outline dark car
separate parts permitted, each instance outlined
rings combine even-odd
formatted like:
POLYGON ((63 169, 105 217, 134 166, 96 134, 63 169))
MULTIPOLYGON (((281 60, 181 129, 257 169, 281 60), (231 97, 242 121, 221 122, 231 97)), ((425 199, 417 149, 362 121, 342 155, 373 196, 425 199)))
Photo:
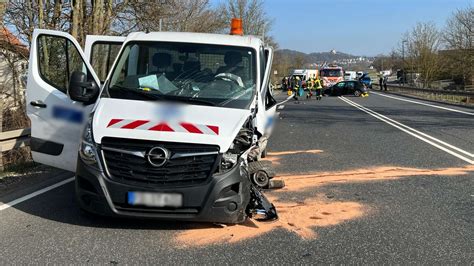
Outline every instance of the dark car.
POLYGON ((364 84, 358 81, 343 81, 333 85, 330 89, 330 93, 332 96, 349 95, 360 96, 365 93, 368 93, 368 89, 366 88, 364 84))

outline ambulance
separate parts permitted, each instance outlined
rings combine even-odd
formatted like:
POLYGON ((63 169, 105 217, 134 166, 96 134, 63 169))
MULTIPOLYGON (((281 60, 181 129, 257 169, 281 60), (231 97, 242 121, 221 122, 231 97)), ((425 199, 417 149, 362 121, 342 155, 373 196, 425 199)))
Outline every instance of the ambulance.
POLYGON ((124 37, 102 36, 87 36, 83 52, 77 40, 65 32, 37 29, 32 36, 27 87, 27 114, 31 122, 31 150, 34 161, 75 173, 76 199, 83 212, 111 216, 156 218, 160 219, 230 223, 240 223, 250 216, 265 217, 269 215, 276 216, 274 208, 251 183, 247 164, 264 156, 267 142, 273 127, 277 102, 272 95, 269 81, 273 52, 260 38, 252 36, 194 33, 158 32, 136 32, 124 37))

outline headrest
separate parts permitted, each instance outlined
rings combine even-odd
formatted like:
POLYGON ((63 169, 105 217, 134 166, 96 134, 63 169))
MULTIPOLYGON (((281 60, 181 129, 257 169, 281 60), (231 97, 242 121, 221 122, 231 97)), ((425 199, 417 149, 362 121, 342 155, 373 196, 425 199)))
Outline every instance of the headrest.
POLYGON ((242 56, 240 52, 230 51, 232 52, 228 52, 225 54, 224 61, 227 66, 235 66, 242 62, 242 56))
POLYGON ((183 71, 187 72, 192 71, 199 71, 201 67, 201 65, 199 61, 186 61, 183 66, 183 71))
POLYGON ((153 56, 152 61, 153 65, 158 68, 166 68, 170 66, 171 64, 172 58, 170 54, 166 53, 155 53, 153 56))

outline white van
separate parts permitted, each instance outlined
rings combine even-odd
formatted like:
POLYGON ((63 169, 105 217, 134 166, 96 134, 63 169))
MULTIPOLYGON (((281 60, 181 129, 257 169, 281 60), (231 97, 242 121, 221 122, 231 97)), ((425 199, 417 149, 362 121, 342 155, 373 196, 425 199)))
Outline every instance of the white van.
POLYGON ((254 212, 260 212, 258 202, 250 201, 253 187, 249 179, 248 163, 257 160, 264 151, 267 139, 271 133, 277 104, 269 89, 269 79, 273 54, 273 50, 256 37, 193 33, 143 32, 132 33, 127 37, 87 36, 84 53, 75 39, 67 33, 48 30, 35 30, 32 39, 27 87, 27 112, 31 122, 31 147, 33 158, 36 162, 75 172, 76 176, 76 194, 80 208, 88 212, 115 216, 150 217, 165 219, 236 223, 242 222, 254 212))
POLYGON ((346 81, 355 80, 357 76, 355 71, 345 71, 344 74, 344 80, 346 81))

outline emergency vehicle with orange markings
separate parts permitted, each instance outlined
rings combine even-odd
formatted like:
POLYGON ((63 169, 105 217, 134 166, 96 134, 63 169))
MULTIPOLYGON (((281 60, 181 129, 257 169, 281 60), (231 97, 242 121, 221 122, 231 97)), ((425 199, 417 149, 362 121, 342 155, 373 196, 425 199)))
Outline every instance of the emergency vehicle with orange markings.
POLYGON ((328 88, 334 85, 339 82, 344 80, 344 71, 342 67, 335 65, 328 65, 330 66, 325 66, 320 69, 320 77, 323 82, 323 86, 324 88, 328 88))
POLYGON ((250 183, 248 164, 264 156, 267 140, 272 130, 277 103, 272 95, 269 81, 273 52, 260 38, 252 36, 170 32, 132 33, 127 37, 87 36, 84 53, 76 39, 64 32, 38 29, 34 31, 30 53, 27 93, 27 112, 31 122, 31 147, 33 158, 36 162, 75 172, 76 197, 80 207, 84 212, 116 216, 149 217, 163 219, 234 223, 240 223, 253 214, 266 218, 261 196, 250 183))

